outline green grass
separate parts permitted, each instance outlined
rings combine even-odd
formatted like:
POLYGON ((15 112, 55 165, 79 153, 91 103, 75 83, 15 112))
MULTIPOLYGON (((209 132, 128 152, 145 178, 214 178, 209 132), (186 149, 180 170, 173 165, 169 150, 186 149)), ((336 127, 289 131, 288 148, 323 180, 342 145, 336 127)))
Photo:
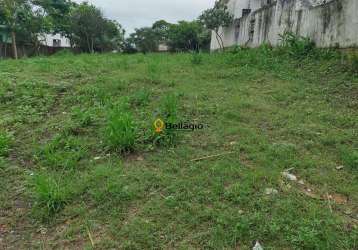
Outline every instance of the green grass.
POLYGON ((336 51, 319 51, 306 46, 305 40, 294 44, 299 56, 284 48, 273 50, 267 46, 253 50, 238 48, 223 54, 75 55, 67 54, 14 61, 0 61, 0 248, 39 249, 67 248, 72 249, 92 249, 90 235, 97 249, 251 249, 257 239, 267 249, 358 249, 358 136, 358 82, 354 60, 345 62, 336 51), (205 124, 205 129, 191 132, 165 131, 159 134, 154 131, 153 123, 158 117, 167 122, 189 122, 205 124), (289 169, 304 185, 284 179, 282 172, 289 169), (265 189, 277 189, 277 194, 267 195, 265 189))

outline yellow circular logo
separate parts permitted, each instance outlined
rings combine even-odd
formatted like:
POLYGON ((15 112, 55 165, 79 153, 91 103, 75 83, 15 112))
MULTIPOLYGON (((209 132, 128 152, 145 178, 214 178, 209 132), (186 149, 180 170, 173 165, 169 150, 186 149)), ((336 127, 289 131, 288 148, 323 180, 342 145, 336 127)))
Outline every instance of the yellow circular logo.
POLYGON ((164 128, 165 125, 163 121, 164 120, 158 119, 154 122, 155 131, 158 133, 162 132, 164 128))

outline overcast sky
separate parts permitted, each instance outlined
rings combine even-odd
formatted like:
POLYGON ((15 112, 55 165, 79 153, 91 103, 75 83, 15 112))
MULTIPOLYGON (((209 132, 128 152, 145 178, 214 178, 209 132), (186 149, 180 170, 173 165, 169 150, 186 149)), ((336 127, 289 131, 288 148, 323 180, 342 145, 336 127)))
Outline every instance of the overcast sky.
MULTIPOLYGON (((88 0, 88 2, 92 3, 102 9, 106 17, 112 19, 116 20, 123 25, 127 33, 127 34, 133 32, 134 28, 138 28, 146 26, 149 26, 156 21, 163 19, 169 22, 175 22, 179 20, 192 20, 198 17, 202 11, 213 6, 215 1, 216 0, 88 0)), ((82 2, 82 0, 74 0, 77 2, 82 2)))

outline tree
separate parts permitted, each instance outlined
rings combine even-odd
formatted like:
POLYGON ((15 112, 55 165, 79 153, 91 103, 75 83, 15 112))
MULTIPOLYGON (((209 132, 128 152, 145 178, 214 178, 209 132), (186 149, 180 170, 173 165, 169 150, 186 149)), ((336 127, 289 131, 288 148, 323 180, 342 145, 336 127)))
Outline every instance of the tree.
POLYGON ((102 33, 101 36, 96 39, 96 44, 95 46, 99 48, 102 52, 104 51, 117 50, 121 48, 123 44, 124 40, 125 31, 122 27, 118 22, 106 19, 104 19, 102 25, 103 25, 102 29, 102 33))
POLYGON ((86 52, 94 53, 95 39, 101 35, 101 29, 103 21, 103 17, 101 11, 96 7, 85 2, 81 4, 72 11, 71 16, 71 25, 70 29, 73 34, 73 39, 76 45, 83 49, 86 48, 86 52))
POLYGON ((21 42, 25 44, 32 44, 34 48, 36 54, 38 54, 40 49, 40 42, 39 40, 40 34, 44 34, 50 33, 52 28, 51 23, 49 19, 44 10, 40 8, 37 8, 32 10, 30 9, 25 16, 21 25, 21 29, 18 32, 18 37, 19 37, 18 41, 19 45, 21 42))
POLYGON ((90 53, 94 53, 96 51, 106 51, 119 49, 121 44, 124 39, 124 31, 120 24, 114 21, 104 18, 102 12, 98 8, 93 5, 89 4, 85 2, 73 8, 70 15, 70 28, 69 28, 71 35, 72 43, 82 50, 90 53))
POLYGON ((157 34, 159 42, 166 42, 168 39, 170 27, 173 25, 169 23, 164 20, 158 20, 160 21, 156 21, 152 26, 153 31, 157 34))
POLYGON ((169 45, 172 51, 198 51, 201 49, 206 47, 210 40, 210 35, 208 31, 202 24, 197 21, 188 22, 186 21, 180 21, 178 24, 172 25, 169 31, 169 45))
POLYGON ((46 20, 51 24, 51 33, 58 33, 66 37, 71 41, 73 41, 72 37, 71 26, 71 21, 70 14, 73 9, 78 5, 70 0, 33 0, 33 3, 38 6, 39 6, 46 12, 47 16, 46 20))
POLYGON ((157 33, 150 27, 143 27, 145 28, 135 29, 135 32, 130 35, 129 42, 133 44, 135 44, 136 49, 144 53, 150 52, 154 52, 158 50, 159 42, 159 38, 157 33))
POLYGON ((218 42, 221 49, 224 50, 224 44, 222 36, 223 35, 219 33, 220 27, 228 27, 233 21, 233 15, 232 15, 228 12, 228 8, 224 1, 216 1, 214 7, 211 9, 205 10, 199 18, 200 22, 204 24, 206 28, 211 30, 215 32, 216 38, 218 42))
POLYGON ((1 18, 0 18, 3 22, 3 24, 7 26, 11 34, 13 53, 13 57, 18 60, 18 54, 16 40, 16 35, 19 30, 23 27, 22 25, 28 14, 31 13, 31 8, 30 3, 26 0, 0 0, 0 14, 1 18))

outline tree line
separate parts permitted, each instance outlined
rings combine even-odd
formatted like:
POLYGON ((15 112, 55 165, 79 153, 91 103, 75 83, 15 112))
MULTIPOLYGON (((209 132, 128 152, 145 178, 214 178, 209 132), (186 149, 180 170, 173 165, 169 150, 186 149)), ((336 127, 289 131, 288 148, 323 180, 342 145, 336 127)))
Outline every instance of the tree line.
POLYGON ((86 2, 78 4, 69 0, 0 0, 0 31, 6 32, 10 35, 14 59, 18 57, 17 48, 18 44, 25 44, 30 45, 38 52, 40 51, 41 41, 41 34, 60 34, 65 37, 70 41, 71 47, 81 52, 91 53, 112 51, 115 50, 130 53, 139 51, 145 53, 158 51, 159 45, 164 45, 168 47, 170 51, 197 51, 209 48, 211 36, 211 31, 215 31, 220 46, 224 44, 220 40, 219 26, 228 26, 232 21, 232 17, 227 11, 227 6, 218 0, 212 9, 204 11, 200 17, 193 21, 181 21, 175 24, 169 23, 164 20, 157 21, 150 27, 139 28, 125 39, 125 31, 121 25, 116 21, 105 18, 101 10, 95 6, 86 2))
POLYGON ((216 2, 213 8, 206 10, 194 21, 180 21, 175 24, 169 23, 164 20, 157 21, 150 27, 146 27, 137 29, 124 41, 125 45, 124 50, 130 52, 140 51, 145 53, 157 51, 160 44, 164 44, 168 46, 169 50, 174 52, 183 51, 196 51, 209 49, 211 38, 211 33, 213 32, 221 49, 224 49, 224 43, 222 37, 222 30, 220 33, 220 27, 228 27, 233 21, 233 16, 229 13, 225 1, 216 1, 216 2))

